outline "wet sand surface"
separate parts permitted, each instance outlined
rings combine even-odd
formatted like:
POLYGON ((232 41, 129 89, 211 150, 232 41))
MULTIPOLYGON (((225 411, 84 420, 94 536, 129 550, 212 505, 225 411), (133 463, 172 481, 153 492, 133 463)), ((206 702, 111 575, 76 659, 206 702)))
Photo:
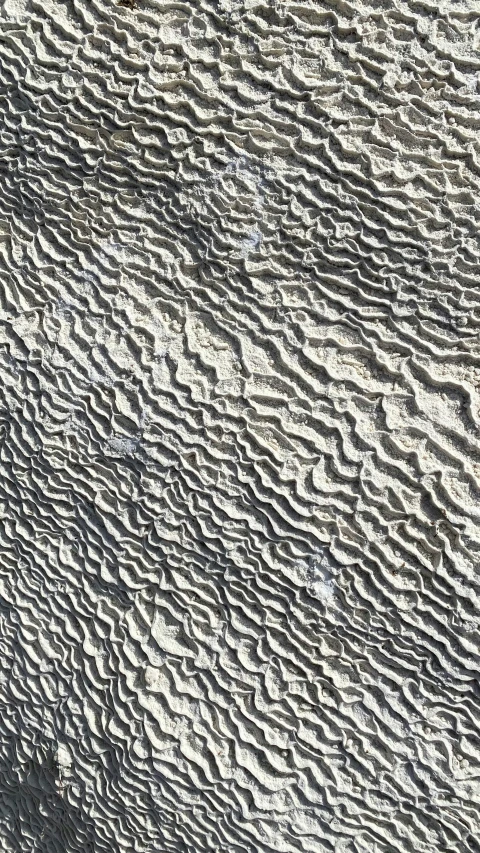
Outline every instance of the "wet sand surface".
POLYGON ((480 163, 480 34, 478 3, 183 0, 3 0, 0 20, 0 849, 11 853, 480 853, 479 607, 480 163))

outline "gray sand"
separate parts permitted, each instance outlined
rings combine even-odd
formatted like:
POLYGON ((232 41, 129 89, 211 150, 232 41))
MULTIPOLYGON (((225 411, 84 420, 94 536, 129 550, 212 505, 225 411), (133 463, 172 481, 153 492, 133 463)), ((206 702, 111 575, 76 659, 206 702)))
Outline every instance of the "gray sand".
POLYGON ((480 853, 480 584, 480 442, 479 419, 480 355, 480 6, 478 2, 273 0, 3 0, 0 20, 0 853, 480 853))

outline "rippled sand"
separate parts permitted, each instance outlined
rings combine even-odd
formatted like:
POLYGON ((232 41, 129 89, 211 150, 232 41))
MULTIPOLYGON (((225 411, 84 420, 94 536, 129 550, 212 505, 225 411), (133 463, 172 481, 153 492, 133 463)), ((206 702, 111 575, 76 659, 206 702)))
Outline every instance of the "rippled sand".
POLYGON ((0 842, 1 853, 476 853, 480 851, 479 526, 480 243, 480 8, 476 2, 339 2, 324 0, 123 0, 3 0, 0 13, 0 842))

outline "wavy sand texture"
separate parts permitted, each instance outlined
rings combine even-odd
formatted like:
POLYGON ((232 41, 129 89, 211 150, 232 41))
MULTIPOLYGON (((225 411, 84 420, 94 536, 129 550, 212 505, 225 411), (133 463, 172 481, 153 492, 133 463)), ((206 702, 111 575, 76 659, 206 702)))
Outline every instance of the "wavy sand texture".
POLYGON ((461 853, 480 852, 479 413, 480 355, 479 224, 480 34, 477 2, 286 0, 140 0, 122 7, 108 0, 3 0, 0 16, 0 845, 5 853, 461 853))

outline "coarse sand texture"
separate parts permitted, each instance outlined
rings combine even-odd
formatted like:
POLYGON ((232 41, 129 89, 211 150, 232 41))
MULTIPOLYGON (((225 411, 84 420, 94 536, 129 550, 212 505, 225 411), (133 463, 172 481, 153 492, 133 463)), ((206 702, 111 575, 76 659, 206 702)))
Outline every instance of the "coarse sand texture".
POLYGON ((480 0, 56 0, 0 0, 0 853, 480 853, 480 0))

